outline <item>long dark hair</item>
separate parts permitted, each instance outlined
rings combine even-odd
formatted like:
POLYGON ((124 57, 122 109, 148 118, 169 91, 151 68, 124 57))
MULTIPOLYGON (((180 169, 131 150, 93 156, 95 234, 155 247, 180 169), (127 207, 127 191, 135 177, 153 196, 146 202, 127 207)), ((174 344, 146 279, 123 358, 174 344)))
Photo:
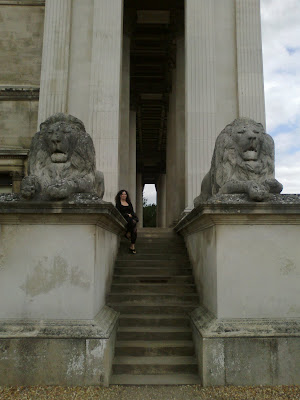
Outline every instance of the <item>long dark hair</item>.
POLYGON ((132 205, 130 197, 128 191, 124 189, 120 190, 117 194, 115 198, 116 206, 119 205, 121 205, 121 202, 120 197, 123 192, 125 192, 127 195, 126 202, 130 205, 132 205))

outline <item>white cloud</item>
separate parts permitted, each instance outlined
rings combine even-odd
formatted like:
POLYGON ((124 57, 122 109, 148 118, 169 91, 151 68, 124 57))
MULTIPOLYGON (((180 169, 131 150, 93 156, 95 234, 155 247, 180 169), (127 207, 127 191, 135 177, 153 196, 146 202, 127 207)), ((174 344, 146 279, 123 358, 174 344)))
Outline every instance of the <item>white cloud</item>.
POLYGON ((284 184, 284 193, 300 193, 300 157, 300 22, 300 0, 261 0, 262 31, 263 43, 264 71, 267 126, 268 132, 274 137, 276 150, 276 178, 284 184), (280 132, 280 127, 284 127, 284 131, 280 132))

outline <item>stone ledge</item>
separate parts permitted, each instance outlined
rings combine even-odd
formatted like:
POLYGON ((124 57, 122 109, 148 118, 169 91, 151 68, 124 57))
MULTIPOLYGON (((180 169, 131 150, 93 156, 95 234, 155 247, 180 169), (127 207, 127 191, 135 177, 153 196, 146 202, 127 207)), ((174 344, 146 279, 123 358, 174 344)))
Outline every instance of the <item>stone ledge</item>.
POLYGON ((105 305, 95 318, 94 320, 40 320, 0 320, 0 339, 27 338, 70 339, 109 339, 114 329, 119 317, 119 313, 105 305))
MULTIPOLYGON (((39 87, 15 86, 0 86, 0 101, 23 100, 23 101, 30 100, 34 100, 38 101, 39 99, 39 91, 40 91, 39 87)), ((0 2, 0 6, 2 5, 0 2)))
POLYGON ((67 200, 58 202, 44 201, 25 201, 20 194, 14 193, 9 194, 0 194, 0 220, 2 224, 30 223, 33 224, 47 223, 64 224, 95 224, 114 233, 119 234, 125 230, 126 221, 112 203, 101 200, 97 195, 80 193, 74 195, 67 200))
POLYGON ((195 208, 188 214, 183 217, 177 224, 174 229, 178 233, 190 234, 217 224, 235 225, 244 224, 255 224, 259 225, 270 224, 287 224, 300 225, 300 195, 294 194, 286 195, 270 195, 269 202, 256 202, 250 201, 246 195, 217 195, 211 198, 208 202, 201 204, 195 208))
POLYGON ((217 319, 204 307, 199 307, 189 314, 193 324, 203 338, 253 337, 300 337, 300 318, 272 319, 265 318, 257 319, 217 319))
POLYGON ((45 6, 45 0, 0 0, 0 6, 3 5, 22 6, 45 6))

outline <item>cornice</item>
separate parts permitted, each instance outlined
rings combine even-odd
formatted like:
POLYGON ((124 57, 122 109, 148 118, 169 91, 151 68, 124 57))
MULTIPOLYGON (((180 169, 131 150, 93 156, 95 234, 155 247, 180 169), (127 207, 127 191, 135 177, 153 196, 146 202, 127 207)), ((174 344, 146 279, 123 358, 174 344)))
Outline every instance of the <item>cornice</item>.
POLYGON ((34 100, 38 101, 39 99, 39 91, 40 91, 39 87, 21 86, 7 86, 1 85, 0 88, 0 101, 19 100, 34 100))

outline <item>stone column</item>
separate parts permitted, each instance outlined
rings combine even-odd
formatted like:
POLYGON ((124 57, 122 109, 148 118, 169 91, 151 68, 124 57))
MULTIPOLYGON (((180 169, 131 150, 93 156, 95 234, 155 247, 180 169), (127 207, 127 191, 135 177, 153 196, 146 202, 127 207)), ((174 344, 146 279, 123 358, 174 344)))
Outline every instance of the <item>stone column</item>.
POLYGON ((120 127, 119 150, 119 189, 126 189, 131 193, 129 189, 129 166, 130 162, 129 151, 130 153, 129 144, 130 140, 129 135, 130 135, 129 131, 130 95, 130 39, 126 34, 123 38, 122 71, 121 98, 121 106, 120 127))
POLYGON ((166 174, 160 174, 158 181, 156 185, 157 195, 157 219, 156 217, 157 227, 163 228, 167 227, 166 220, 166 174))
POLYGON ((129 128, 129 180, 128 189, 130 193, 134 209, 136 209, 136 111, 130 111, 129 128))
POLYGON ((94 11, 91 66, 88 132, 92 135, 96 151, 97 161, 97 168, 104 173, 105 183, 105 194, 104 199, 112 202, 119 188, 119 138, 120 116, 121 55, 122 51, 123 23, 123 0, 117 0, 112 1, 104 0, 96 0, 94 3, 94 11))
POLYGON ((142 228, 143 226, 143 189, 142 174, 140 173, 139 172, 136 176, 136 213, 139 219, 138 228, 142 228))
POLYGON ((90 80, 91 70, 91 60, 93 40, 94 0, 72 0, 72 8, 71 39, 69 65, 68 100, 68 108, 67 112, 82 120, 88 130, 89 112, 90 80))
MULTIPOLYGON (((176 72, 174 69, 172 72, 172 91, 169 96, 169 105, 167 125, 166 156, 166 202, 168 206, 166 210, 166 226, 169 227, 173 225, 174 219, 175 205, 174 194, 174 190, 176 183, 176 172, 177 168, 176 159, 176 72)), ((176 191, 176 197, 177 195, 177 189, 176 191)))
POLYGON ((57 112, 67 112, 67 106, 68 73, 69 63, 70 36, 71 20, 71 0, 47 0, 45 7, 45 13, 42 60, 38 119, 38 125, 51 115, 57 112))
POLYGON ((176 69, 173 70, 172 77, 172 93, 170 94, 168 120, 166 173, 167 197, 166 201, 168 205, 167 211, 166 222, 167 226, 173 226, 179 218, 185 207, 185 100, 184 49, 184 37, 181 36, 176 39, 176 69), (174 189, 176 186, 176 195, 174 198, 174 189))
POLYGON ((185 115, 186 119, 185 123, 186 131, 185 173, 186 191, 185 205, 187 212, 193 208, 193 201, 195 197, 199 195, 201 187, 201 181, 209 169, 216 136, 216 77, 215 40, 214 1, 208 0, 185 0, 185 52, 186 50, 185 75, 186 94, 185 103, 185 115))
POLYGON ((260 122, 265 126, 265 111, 264 94, 263 71, 262 48, 261 29, 260 6, 260 0, 236 0, 236 24, 237 46, 237 63, 238 85, 238 96, 239 116, 244 117, 248 117, 260 122))
POLYGON ((185 208, 185 51, 184 36, 179 36, 176 41, 177 50, 176 53, 176 73, 175 77, 176 81, 176 102, 175 106, 176 118, 176 151, 175 155, 176 161, 176 178, 175 183, 178 194, 176 197, 174 211, 175 211, 174 220, 178 219, 185 208))

